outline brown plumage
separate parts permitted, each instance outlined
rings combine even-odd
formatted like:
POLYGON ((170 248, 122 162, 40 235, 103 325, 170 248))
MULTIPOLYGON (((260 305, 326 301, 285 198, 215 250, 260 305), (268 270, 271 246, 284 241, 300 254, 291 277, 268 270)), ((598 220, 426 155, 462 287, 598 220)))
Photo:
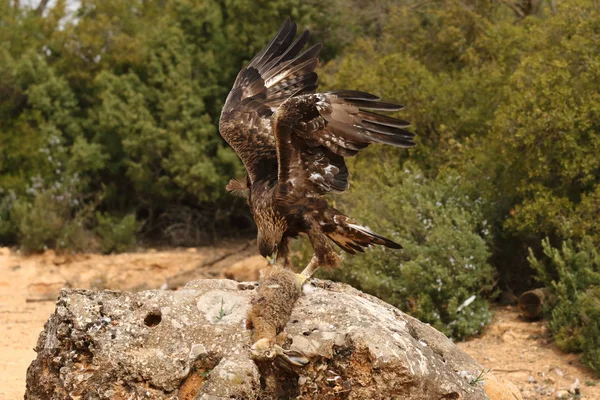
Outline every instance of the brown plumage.
POLYGON ((245 183, 232 180, 226 188, 234 193, 247 194, 248 202, 258 228, 258 247, 261 254, 272 261, 276 256, 285 266, 289 264, 288 245, 289 239, 306 233, 315 251, 312 266, 335 267, 339 265, 339 257, 332 247, 331 242, 352 254, 374 244, 395 248, 402 248, 398 244, 359 225, 336 209, 329 206, 322 196, 331 192, 344 192, 348 187, 349 173, 343 158, 353 156, 373 142, 402 147, 413 147, 414 134, 406 130, 407 122, 372 112, 401 110, 402 106, 383 102, 376 96, 358 91, 346 90, 317 93, 317 75, 314 71, 318 63, 317 56, 322 46, 318 43, 302 51, 308 40, 308 30, 296 37, 296 25, 288 18, 268 45, 252 59, 248 65, 240 71, 223 108, 219 126, 221 134, 236 152, 246 167, 247 178, 245 183))

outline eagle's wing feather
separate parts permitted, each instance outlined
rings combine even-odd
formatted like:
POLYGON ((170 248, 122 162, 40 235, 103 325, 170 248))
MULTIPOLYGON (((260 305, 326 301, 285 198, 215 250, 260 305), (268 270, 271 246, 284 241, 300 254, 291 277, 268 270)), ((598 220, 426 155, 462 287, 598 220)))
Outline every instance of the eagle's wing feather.
POLYGON ((342 192, 348 188, 348 172, 343 158, 353 156, 372 143, 382 143, 400 147, 414 147, 414 133, 404 129, 410 124, 405 121, 374 113, 370 110, 389 111, 401 110, 402 106, 381 102, 377 96, 357 91, 346 90, 297 96, 290 98, 282 104, 277 112, 276 126, 278 166, 278 178, 281 186, 286 190, 302 196, 313 196, 332 192, 342 192))
POLYGON ((316 89, 317 75, 313 72, 318 62, 316 57, 321 48, 319 43, 300 53, 308 40, 309 32, 305 31, 296 38, 296 25, 288 18, 267 46, 254 57, 247 66, 240 71, 223 107, 219 125, 220 133, 238 155, 244 164, 251 184, 258 179, 275 180, 278 172, 275 140, 272 129, 271 119, 274 112, 284 101, 295 95, 313 93, 316 89))

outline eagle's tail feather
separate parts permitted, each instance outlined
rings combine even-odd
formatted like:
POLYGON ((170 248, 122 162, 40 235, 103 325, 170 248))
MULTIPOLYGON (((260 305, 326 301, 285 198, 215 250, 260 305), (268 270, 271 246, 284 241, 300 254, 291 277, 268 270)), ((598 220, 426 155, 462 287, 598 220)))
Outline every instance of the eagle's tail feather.
POLYGON ((376 233, 365 227, 355 224, 347 224, 352 229, 353 233, 357 236, 357 241, 359 245, 363 246, 363 243, 367 244, 367 246, 373 244, 382 245, 391 248, 402 249, 401 245, 381 235, 376 233))
POLYGON ((363 248, 369 247, 371 245, 382 245, 389 248, 398 249, 402 249, 401 245, 383 236, 372 231, 368 228, 357 224, 348 217, 342 214, 337 214, 333 219, 336 228, 326 233, 330 239, 346 252, 354 254, 358 251, 364 252, 363 248))

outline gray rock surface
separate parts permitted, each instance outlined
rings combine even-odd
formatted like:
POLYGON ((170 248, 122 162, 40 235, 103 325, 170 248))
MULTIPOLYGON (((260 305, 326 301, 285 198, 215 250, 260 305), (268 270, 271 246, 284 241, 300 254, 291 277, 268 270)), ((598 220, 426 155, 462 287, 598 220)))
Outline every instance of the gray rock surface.
POLYGON ((469 382, 465 375, 477 376, 483 368, 438 331, 377 299, 343 284, 314 280, 299 300, 285 329, 286 345, 307 355, 311 362, 305 367, 290 366, 278 360, 256 364, 250 357, 250 332, 245 329, 245 319, 255 292, 254 285, 225 280, 197 280, 178 291, 148 291, 133 293, 111 291, 63 290, 58 299, 55 313, 51 316, 39 338, 36 350, 38 355, 28 369, 26 399, 254 399, 287 398, 312 399, 486 399, 485 382, 469 382))

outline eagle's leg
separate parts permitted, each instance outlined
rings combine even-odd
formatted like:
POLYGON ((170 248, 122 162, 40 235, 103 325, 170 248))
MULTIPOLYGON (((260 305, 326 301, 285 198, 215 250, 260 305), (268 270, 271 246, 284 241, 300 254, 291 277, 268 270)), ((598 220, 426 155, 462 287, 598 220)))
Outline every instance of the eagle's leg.
POLYGON ((314 254, 306 268, 302 271, 301 275, 307 279, 315 273, 319 267, 332 268, 338 267, 340 263, 340 257, 331 246, 327 236, 322 231, 318 222, 314 221, 311 224, 311 228, 308 233, 309 239, 314 250, 314 254))
POLYGON ((304 277, 305 279, 309 279, 317 270, 319 267, 318 257, 314 254, 309 263, 301 273, 300 275, 304 277))

